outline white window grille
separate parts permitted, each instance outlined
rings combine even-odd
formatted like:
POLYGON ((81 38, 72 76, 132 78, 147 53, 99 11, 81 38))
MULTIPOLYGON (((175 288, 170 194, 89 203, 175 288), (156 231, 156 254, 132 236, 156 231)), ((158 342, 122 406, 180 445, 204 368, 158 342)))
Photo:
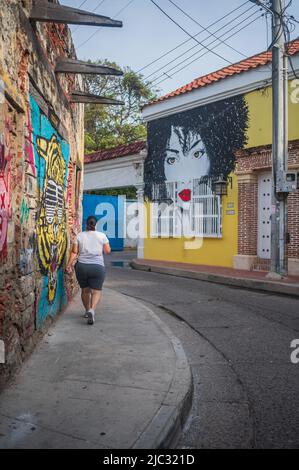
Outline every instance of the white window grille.
POLYGON ((222 231, 222 214, 221 197, 214 194, 211 186, 211 182, 202 182, 198 179, 193 179, 192 211, 191 218, 192 216, 192 229, 196 235, 213 238, 214 237, 221 237, 222 231))
POLYGON ((180 237, 185 233, 183 227, 183 217, 188 218, 188 223, 192 236, 197 237, 201 237, 214 238, 221 237, 222 229, 222 217, 221 198, 213 193, 210 182, 202 182, 198 179, 193 179, 193 185, 192 198, 189 210, 183 213, 178 205, 178 188, 177 182, 167 182, 164 184, 155 184, 153 187, 153 198, 151 216, 151 236, 165 238, 180 237))

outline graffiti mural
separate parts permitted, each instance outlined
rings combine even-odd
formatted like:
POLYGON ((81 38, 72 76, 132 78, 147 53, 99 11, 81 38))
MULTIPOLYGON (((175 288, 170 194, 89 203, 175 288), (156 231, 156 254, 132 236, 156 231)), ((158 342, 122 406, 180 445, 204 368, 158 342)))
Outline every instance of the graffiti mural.
POLYGON ((7 162, 5 160, 4 149, 4 145, 0 143, 0 255, 1 259, 5 256, 6 250, 6 244, 8 223, 10 208, 9 183, 9 175, 7 166, 7 162))
POLYGON ((9 220, 12 218, 11 187, 11 163, 14 153, 14 141, 17 134, 16 125, 16 114, 10 107, 6 105, 6 117, 4 121, 4 132, 2 136, 0 136, 0 260, 5 260, 7 253, 7 236, 9 220))
POLYGON ((29 217, 30 209, 27 203, 23 197, 21 207, 21 214, 20 218, 21 224, 28 223, 29 217))
POLYGON ((36 223, 36 252, 41 272, 44 276, 43 285, 38 307, 38 316, 37 321, 38 325, 43 323, 47 315, 55 315, 66 302, 66 298, 62 265, 65 257, 67 246, 67 223, 66 200, 66 191, 68 176, 69 154, 69 146, 57 133, 47 118, 40 110, 35 100, 31 97, 31 117, 34 149, 35 153, 35 166, 37 170, 37 175, 40 197, 36 223))
POLYGON ((166 182, 176 182, 178 190, 178 202, 185 203, 192 199, 192 183, 194 179, 206 180, 210 178, 218 178, 221 174, 225 179, 233 171, 235 163, 234 151, 243 148, 246 142, 246 134, 248 118, 248 109, 243 95, 231 98, 153 121, 148 123, 148 143, 149 147, 148 156, 145 162, 145 193, 149 200, 153 200, 153 184, 161 185, 163 194, 163 187, 166 182))
POLYGON ((62 154, 60 145, 56 136, 54 134, 49 141, 39 137, 37 139, 37 152, 46 161, 44 184, 40 210, 37 222, 37 243, 40 266, 42 273, 48 277, 48 301, 53 304, 57 286, 57 272, 61 268, 64 258, 67 246, 65 201, 64 190, 64 182, 66 174, 66 164, 62 154))

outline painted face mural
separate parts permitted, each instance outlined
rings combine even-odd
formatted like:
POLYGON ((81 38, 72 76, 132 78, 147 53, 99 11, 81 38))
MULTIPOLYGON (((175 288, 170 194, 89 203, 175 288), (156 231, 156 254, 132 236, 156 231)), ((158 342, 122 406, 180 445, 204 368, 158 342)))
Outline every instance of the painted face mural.
POLYGON ((226 178, 234 169, 235 163, 235 151, 244 147, 246 140, 246 132, 248 125, 248 110, 244 96, 238 96, 156 120, 148 123, 148 156, 145 162, 144 174, 145 182, 145 194, 150 201, 155 200, 157 192, 154 186, 159 188, 160 200, 167 199, 166 182, 177 182, 178 194, 177 204, 186 207, 188 202, 192 199, 192 183, 194 179, 206 181, 222 176, 226 178))
POLYGON ((37 223, 37 243, 40 266, 42 271, 48 278, 48 299, 51 304, 54 301, 57 284, 57 273, 63 262, 67 246, 66 229, 66 213, 65 208, 64 185, 66 174, 66 163, 63 157, 61 147, 56 136, 57 135, 53 135, 50 140, 38 137, 36 144, 37 152, 45 160, 45 168, 44 185, 39 215, 37 223))
POLYGON ((192 190, 194 177, 200 178, 209 174, 210 164, 205 146, 199 133, 194 133, 186 131, 183 127, 179 127, 171 126, 171 135, 167 145, 164 163, 165 182, 177 182, 178 196, 178 202, 186 203, 190 201, 192 197, 192 190))

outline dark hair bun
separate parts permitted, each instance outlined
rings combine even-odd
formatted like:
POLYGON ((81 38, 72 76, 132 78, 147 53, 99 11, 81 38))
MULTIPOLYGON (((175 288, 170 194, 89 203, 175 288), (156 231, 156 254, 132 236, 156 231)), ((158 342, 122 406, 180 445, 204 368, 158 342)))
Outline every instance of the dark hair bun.
POLYGON ((93 216, 89 216, 87 219, 86 226, 88 231, 89 230, 90 230, 94 231, 97 224, 97 219, 93 216))

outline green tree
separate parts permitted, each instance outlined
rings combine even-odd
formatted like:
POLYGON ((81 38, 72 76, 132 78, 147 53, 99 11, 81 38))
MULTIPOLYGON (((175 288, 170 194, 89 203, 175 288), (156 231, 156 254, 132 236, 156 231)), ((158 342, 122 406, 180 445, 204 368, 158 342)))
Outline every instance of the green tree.
MULTIPOLYGON (((121 77, 94 75, 86 75, 86 90, 90 93, 119 100, 124 102, 124 106, 86 105, 85 114, 85 149, 87 153, 102 149, 115 147, 119 145, 126 144, 136 141, 146 139, 146 128, 141 121, 141 106, 156 97, 156 90, 149 84, 145 82, 143 76, 133 71, 128 66, 121 70, 125 73, 121 77)), ((116 64, 105 60, 94 63, 116 68, 120 70, 122 69, 116 64)))

